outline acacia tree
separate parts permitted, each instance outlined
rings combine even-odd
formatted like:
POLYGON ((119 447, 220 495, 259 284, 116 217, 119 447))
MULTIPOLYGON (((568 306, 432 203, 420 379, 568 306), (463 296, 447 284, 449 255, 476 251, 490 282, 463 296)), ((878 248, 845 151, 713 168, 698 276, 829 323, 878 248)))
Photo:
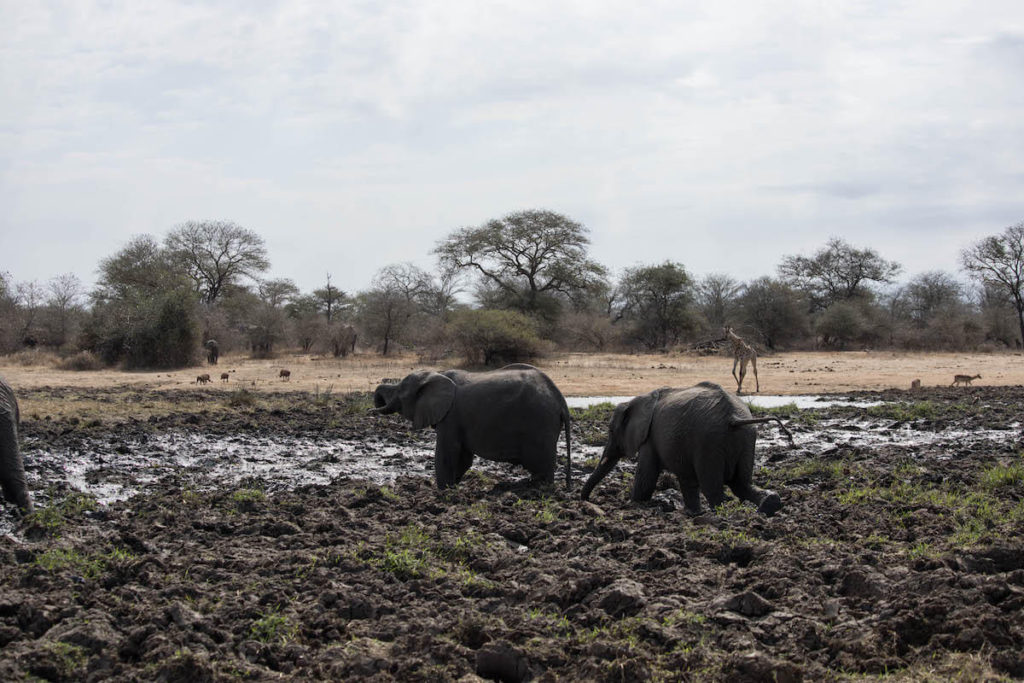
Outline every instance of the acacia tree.
POLYGON ((645 346, 652 349, 668 347, 678 342, 683 335, 694 328, 695 322, 692 312, 693 294, 692 279, 681 264, 666 262, 659 265, 635 267, 626 270, 620 282, 619 289, 622 305, 617 317, 632 322, 635 338, 645 346))
POLYGON ((205 303, 212 304, 221 296, 226 286, 236 283, 242 277, 258 278, 259 274, 268 269, 269 265, 263 239, 254 232, 229 221, 188 221, 170 232, 165 239, 165 246, 174 258, 180 262, 194 283, 195 291, 200 294, 205 303))
POLYGON ((585 294, 592 285, 606 277, 606 268, 588 258, 589 232, 587 228, 563 215, 548 210, 529 210, 512 213, 479 226, 459 229, 440 242, 433 252, 439 256, 442 266, 475 272, 490 293, 488 304, 493 305, 500 302, 502 306, 529 314, 549 317, 559 307, 551 302, 562 296, 572 300, 585 294))
POLYGON ((793 286, 807 293, 813 310, 824 309, 836 302, 869 296, 868 283, 890 283, 902 268, 899 263, 884 259, 872 249, 857 249, 841 239, 833 238, 811 257, 786 256, 778 268, 780 275, 793 286))
POLYGON ((331 275, 329 272, 326 277, 326 284, 324 288, 314 290, 313 295, 318 300, 320 308, 324 313, 328 323, 332 322, 336 312, 347 305, 348 295, 342 290, 336 287, 331 284, 331 275))
POLYGON ((740 305, 746 322, 758 332, 768 348, 775 349, 780 344, 802 337, 807 331, 806 309, 797 292, 785 282, 767 277, 761 277, 747 284, 740 298, 740 305))
POLYGON ((1024 342, 1024 221, 1006 228, 1001 234, 987 237, 961 252, 960 257, 962 268, 982 284, 995 287, 1003 292, 1011 302, 1017 316, 1017 320, 1022 342, 1024 342))

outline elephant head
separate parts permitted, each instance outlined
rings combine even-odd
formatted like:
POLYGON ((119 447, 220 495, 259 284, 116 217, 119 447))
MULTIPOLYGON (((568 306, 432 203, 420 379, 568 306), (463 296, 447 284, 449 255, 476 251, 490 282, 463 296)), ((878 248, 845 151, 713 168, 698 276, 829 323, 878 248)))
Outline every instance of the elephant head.
POLYGON ((598 465, 585 484, 581 492, 582 499, 586 500, 594 488, 614 467, 623 456, 632 457, 648 439, 655 408, 659 399, 659 390, 635 398, 627 403, 619 404, 615 409, 610 423, 608 440, 598 465))
POLYGON ((439 373, 430 371, 420 371, 409 374, 399 384, 380 384, 374 392, 374 401, 375 411, 380 414, 400 413, 413 422, 413 427, 417 429, 435 425, 446 416, 454 403, 456 386, 452 379, 439 373))

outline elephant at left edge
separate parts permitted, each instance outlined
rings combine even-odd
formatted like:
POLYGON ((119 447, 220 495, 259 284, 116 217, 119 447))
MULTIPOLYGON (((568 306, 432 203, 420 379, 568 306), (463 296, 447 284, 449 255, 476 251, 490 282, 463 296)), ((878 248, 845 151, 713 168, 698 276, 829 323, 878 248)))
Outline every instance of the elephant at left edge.
POLYGON ((374 392, 375 412, 381 414, 400 413, 412 422, 415 429, 431 426, 436 427, 435 478, 439 488, 453 487, 460 481, 476 456, 486 459, 522 465, 531 474, 534 481, 551 482, 554 478, 558 437, 564 427, 567 453, 565 469, 566 487, 571 485, 570 417, 564 397, 549 377, 535 367, 524 364, 513 364, 495 371, 475 373, 453 370, 442 373, 423 370, 409 374, 397 384, 380 384, 374 392))
POLYGON ((32 504, 28 492, 23 463, 18 446, 18 431, 20 416, 17 400, 11 387, 4 379, 0 377, 0 489, 5 499, 15 504, 25 513, 32 512, 32 504))

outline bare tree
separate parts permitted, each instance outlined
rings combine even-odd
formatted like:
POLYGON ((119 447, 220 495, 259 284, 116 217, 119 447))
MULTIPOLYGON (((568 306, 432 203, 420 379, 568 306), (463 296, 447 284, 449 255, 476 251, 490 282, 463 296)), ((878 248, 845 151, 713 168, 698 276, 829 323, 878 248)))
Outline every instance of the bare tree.
POLYGON ((1022 342, 1024 342, 1024 221, 1006 228, 1001 234, 987 237, 961 252, 960 257, 962 268, 973 277, 985 285, 990 285, 1002 290, 1012 303, 1017 315, 1017 320, 1022 342))
POLYGON ((212 304, 221 296, 225 286, 232 284, 242 277, 256 278, 269 267, 263 239, 254 232, 229 221, 188 221, 170 232, 165 240, 165 246, 172 255, 183 264, 194 284, 196 292, 201 295, 205 303, 212 304))
POLYGON ((696 288, 697 306, 713 330, 719 330, 726 325, 738 303, 739 294, 742 290, 743 285, 728 275, 717 273, 707 275, 701 279, 696 288))
POLYGON ((77 305, 83 293, 83 287, 81 281, 73 274, 67 273, 50 279, 47 286, 50 293, 48 304, 53 310, 57 317, 58 339, 54 340, 58 346, 62 346, 67 340, 68 319, 71 312, 77 305))
POLYGON ((21 342, 28 346, 36 346, 36 341, 33 330, 39 311, 44 303, 45 291, 37 281, 28 281, 15 284, 15 300, 19 308, 23 313, 21 332, 21 342))

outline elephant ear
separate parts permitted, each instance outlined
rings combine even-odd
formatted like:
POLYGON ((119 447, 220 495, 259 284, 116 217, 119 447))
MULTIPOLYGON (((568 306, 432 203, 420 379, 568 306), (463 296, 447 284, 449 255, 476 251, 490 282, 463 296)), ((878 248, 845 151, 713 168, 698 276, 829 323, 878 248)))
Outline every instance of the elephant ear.
POLYGON ((658 391, 634 398, 628 405, 623 418, 625 433, 625 440, 631 455, 639 450, 640 446, 648 440, 651 424, 653 419, 654 409, 658 400, 658 391))
POLYGON ((417 429, 435 425, 445 417, 453 405, 456 391, 456 385, 450 378, 438 373, 430 373, 425 379, 417 394, 413 419, 413 427, 417 429))

